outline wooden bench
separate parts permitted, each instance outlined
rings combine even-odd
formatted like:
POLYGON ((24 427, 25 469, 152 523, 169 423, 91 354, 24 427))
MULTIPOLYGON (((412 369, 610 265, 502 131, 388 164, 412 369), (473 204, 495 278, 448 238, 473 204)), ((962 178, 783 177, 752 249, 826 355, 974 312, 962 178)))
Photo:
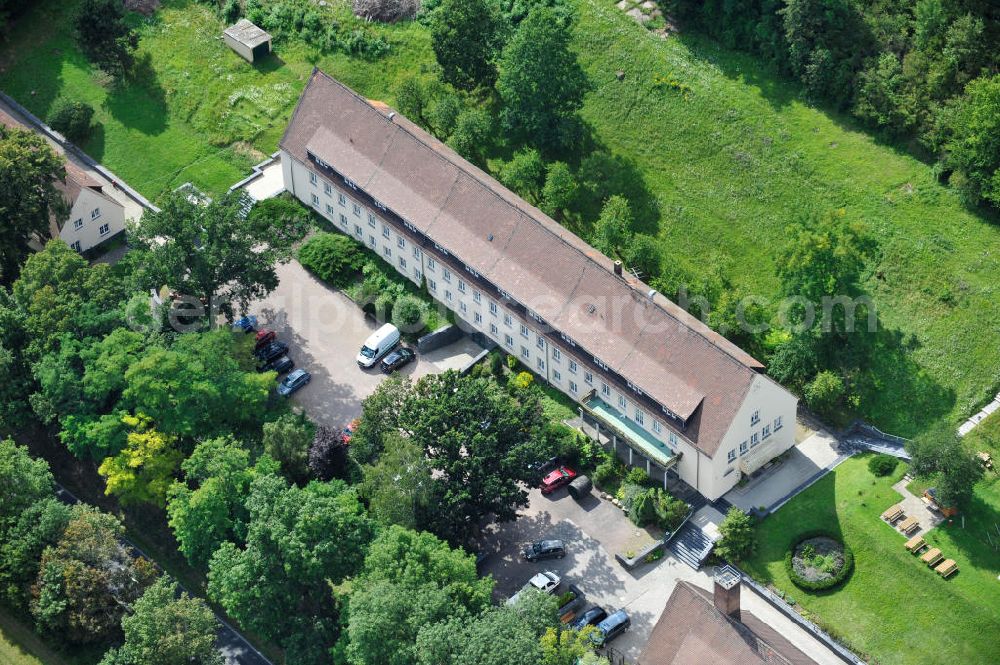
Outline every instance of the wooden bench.
POLYGON ((895 521, 905 516, 904 515, 901 505, 897 504, 892 506, 882 513, 881 517, 891 524, 895 521))
POLYGON ((912 516, 907 518, 898 524, 898 528, 905 534, 909 535, 911 533, 915 530, 919 528, 919 522, 916 517, 912 516))
POLYGON ((906 542, 904 546, 906 550, 912 553, 917 553, 927 546, 923 537, 918 535, 913 537, 906 542))
POLYGON ((943 559, 941 549, 935 547, 929 550, 921 556, 921 561, 930 566, 934 566, 943 559))
POLYGON ((950 559, 947 559, 935 567, 935 571, 944 578, 947 578, 951 575, 957 572, 958 568, 955 561, 950 559))

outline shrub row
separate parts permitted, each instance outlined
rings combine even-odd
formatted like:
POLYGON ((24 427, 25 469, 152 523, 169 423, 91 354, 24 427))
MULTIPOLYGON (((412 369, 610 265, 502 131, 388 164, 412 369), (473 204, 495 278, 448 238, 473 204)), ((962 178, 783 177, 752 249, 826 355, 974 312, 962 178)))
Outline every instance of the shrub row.
POLYGON ((839 537, 827 531, 821 530, 812 530, 799 535, 786 553, 784 562, 787 574, 794 584, 800 588, 809 591, 820 591, 830 589, 839 585, 846 580, 853 570, 854 558, 851 548, 839 537), (840 570, 827 579, 816 581, 807 580, 796 572, 793 561, 795 551, 804 541, 819 537, 829 538, 840 543, 843 549, 843 564, 840 570))

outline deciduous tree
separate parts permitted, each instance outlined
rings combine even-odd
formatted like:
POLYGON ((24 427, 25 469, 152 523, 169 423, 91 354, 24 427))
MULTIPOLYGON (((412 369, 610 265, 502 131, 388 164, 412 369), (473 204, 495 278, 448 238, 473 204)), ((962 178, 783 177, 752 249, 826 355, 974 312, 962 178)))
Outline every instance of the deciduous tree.
POLYGON ((306 479, 308 472, 309 453, 316 431, 316 426, 303 414, 295 414, 289 413, 263 425, 263 442, 264 452, 280 463, 282 471, 290 481, 298 483, 306 479))
POLYGON ((127 435, 125 447, 115 456, 106 458, 97 470, 106 480, 106 494, 117 495, 124 504, 148 503, 161 508, 165 506, 166 494, 175 472, 184 455, 175 447, 175 438, 157 431, 149 418, 141 414, 137 416, 126 416, 122 419, 131 430, 127 435))
POLYGON ((369 510, 373 517, 384 524, 395 524, 408 528, 417 528, 419 516, 427 512, 431 496, 431 477, 430 466, 424 455, 424 449, 397 433, 391 433, 385 436, 385 449, 376 464, 364 467, 363 492, 368 501, 369 510))
POLYGON ((495 61, 504 41, 505 31, 497 4, 490 0, 442 0, 440 6, 434 11, 431 26, 432 48, 441 67, 443 79, 460 89, 471 90, 478 87, 489 88, 496 79, 495 61))
POLYGON ((512 159, 501 166, 499 174, 500 181, 506 186, 530 202, 537 202, 546 176, 544 163, 539 152, 531 147, 517 152, 512 159))
POLYGON ((138 43, 138 36, 126 23, 125 18, 124 5, 116 0, 85 0, 80 6, 75 21, 77 43, 80 49, 95 64, 113 77, 122 77, 130 73, 135 62, 134 53, 138 43))
POLYGON ((717 543, 715 549, 716 553, 725 559, 739 562, 751 554, 755 548, 756 542, 755 526, 752 517, 738 508, 732 506, 719 526, 721 538, 717 543))
POLYGON ((558 221, 564 220, 565 211, 574 205, 578 189, 578 184, 572 172, 566 163, 558 161, 548 164, 546 176, 541 196, 541 209, 558 221))

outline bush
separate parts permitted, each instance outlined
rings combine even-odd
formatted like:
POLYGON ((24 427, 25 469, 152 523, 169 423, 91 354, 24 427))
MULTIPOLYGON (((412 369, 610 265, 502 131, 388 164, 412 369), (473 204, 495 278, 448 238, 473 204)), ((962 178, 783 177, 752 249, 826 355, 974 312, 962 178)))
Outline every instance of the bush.
POLYGON ((533 375, 525 370, 511 377, 510 384, 515 390, 522 391, 526 390, 533 385, 534 379, 533 375))
POLYGON ((233 24, 238 21, 242 13, 242 9, 239 0, 228 0, 222 9, 222 16, 224 21, 228 24, 233 24))
POLYGON ((615 492, 625 476, 625 468, 623 464, 615 455, 608 459, 597 466, 591 475, 594 482, 600 489, 613 493, 615 492))
POLYGON ((61 97, 54 102, 48 117, 48 125, 65 136, 69 141, 78 142, 86 140, 90 134, 94 109, 87 104, 79 101, 74 101, 61 97))
POLYGON ((413 18, 421 3, 417 0, 352 0, 352 7, 355 14, 366 20, 373 20, 385 22, 393 22, 403 19, 413 18))
POLYGON ((642 486, 646 486, 649 484, 650 480, 648 473, 643 469, 639 467, 634 467, 629 469, 624 479, 625 483, 633 484, 642 486))
POLYGON ((784 560, 786 571, 789 577, 796 586, 808 591, 820 591, 830 589, 839 585, 846 580, 853 570, 854 562, 853 553, 849 546, 838 537, 826 531, 818 530, 809 531, 799 535, 786 554, 784 560), (820 580, 809 580, 801 576, 795 569, 793 560, 795 552, 802 542, 819 537, 829 538, 839 543, 842 548, 843 556, 843 563, 840 569, 834 573, 831 577, 820 580))
POLYGON ((328 233, 319 233, 314 236, 299 249, 298 258, 302 265, 322 280, 340 288, 350 283, 364 264, 364 258, 356 244, 345 236, 328 233))
POLYGON ((416 332, 423 329, 425 324, 426 305, 422 301, 411 295, 405 294, 395 301, 392 311, 392 319, 394 324, 403 332, 416 332))
POLYGON ((877 454, 869 460, 868 467, 872 474, 879 477, 889 476, 896 469, 898 462, 897 458, 886 454, 877 454))
POLYGON ((824 370, 817 374, 815 378, 806 386, 804 391, 807 404, 817 412, 823 415, 829 415, 843 400, 846 388, 840 376, 829 370, 824 370))

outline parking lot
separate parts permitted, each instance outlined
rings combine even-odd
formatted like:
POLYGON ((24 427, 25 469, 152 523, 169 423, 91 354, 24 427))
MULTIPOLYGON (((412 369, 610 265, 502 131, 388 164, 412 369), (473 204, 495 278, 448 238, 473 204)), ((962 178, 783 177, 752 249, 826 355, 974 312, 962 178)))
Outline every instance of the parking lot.
MULTIPOLYGON (((529 505, 514 522, 488 526, 483 537, 483 546, 489 555, 482 568, 483 574, 492 574, 496 580, 495 599, 499 602, 516 592, 537 572, 551 570, 563 579, 557 593, 565 592, 569 583, 574 584, 586 595, 582 610, 598 604, 609 612, 624 608, 631 618, 631 628, 611 643, 611 648, 625 657, 626 662, 635 662, 642 651, 677 581, 685 580, 707 589, 712 589, 712 567, 696 571, 667 552, 663 559, 629 572, 614 559, 615 552, 621 552, 634 539, 636 528, 619 508, 592 495, 580 502, 574 501, 563 488, 546 497, 537 488, 529 492, 529 505), (527 563, 520 556, 520 546, 525 543, 554 538, 566 543, 566 558, 527 563)), ((773 626, 817 662, 826 665, 842 665, 842 661, 750 590, 746 588, 741 595, 742 606, 773 626)))
MULTIPOLYGON (((385 377, 377 367, 366 370, 359 368, 355 359, 363 343, 378 326, 374 321, 365 317, 361 309, 344 294, 323 284, 296 262, 276 266, 280 283, 270 295, 254 304, 250 311, 258 317, 259 326, 274 330, 280 340, 290 345, 289 354, 299 368, 307 369, 312 375, 311 383, 294 394, 290 399, 305 408, 311 418, 320 424, 340 428, 361 414, 361 401, 370 394, 385 377)), ((418 354, 417 359, 400 370, 401 374, 416 378, 454 366, 471 357, 478 348, 471 340, 465 338, 454 344, 424 356, 418 354)))

